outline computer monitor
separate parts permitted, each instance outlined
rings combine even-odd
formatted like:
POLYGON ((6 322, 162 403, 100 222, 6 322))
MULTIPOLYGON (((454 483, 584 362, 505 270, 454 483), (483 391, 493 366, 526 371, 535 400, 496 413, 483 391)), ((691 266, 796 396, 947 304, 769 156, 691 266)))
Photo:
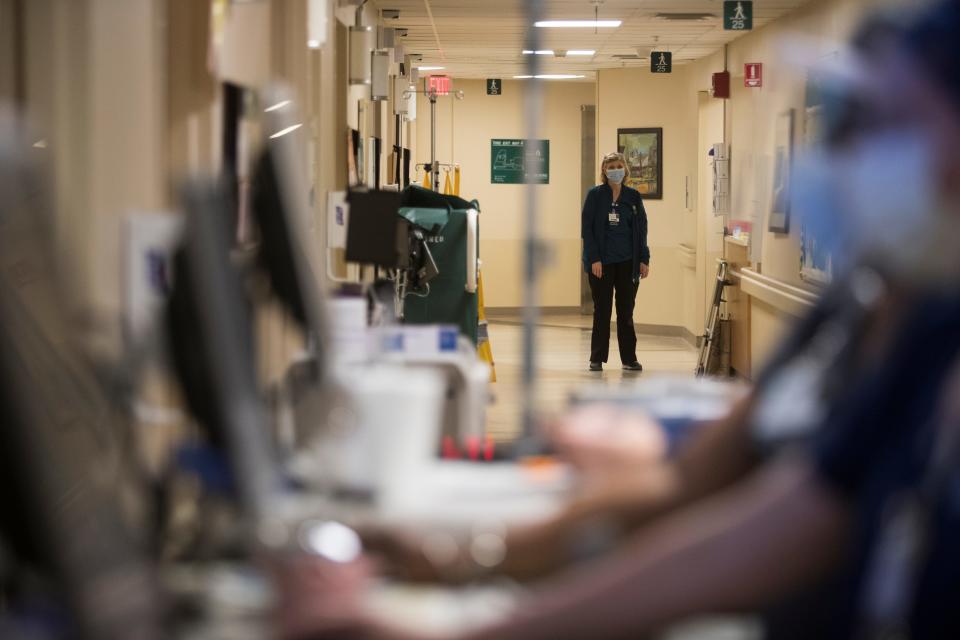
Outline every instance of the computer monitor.
POLYGON ((52 227, 47 225, 49 186, 29 162, 30 146, 19 122, 0 113, 0 410, 3 416, 0 431, 0 535, 23 563, 32 565, 48 577, 69 612, 68 627, 52 633, 83 638, 161 638, 158 589, 148 557, 142 515, 147 500, 130 469, 119 414, 77 346, 64 304, 63 288, 55 267, 52 227))
POLYGON ((268 275, 274 290, 281 301, 309 335, 317 356, 318 372, 321 376, 325 371, 327 337, 327 325, 321 284, 313 266, 319 263, 318 253, 319 239, 310 240, 310 220, 312 213, 308 198, 309 190, 303 167, 306 156, 301 138, 304 131, 296 106, 289 92, 281 87, 272 87, 263 92, 265 140, 263 148, 254 168, 251 183, 251 209, 260 233, 258 262, 268 275))
POLYGON ((410 224, 398 215, 401 201, 401 194, 394 191, 364 191, 354 190, 347 195, 350 206, 350 216, 347 230, 346 259, 351 262, 374 265, 386 268, 407 268, 410 263, 410 224))
POLYGON ((232 237, 229 228, 229 196, 222 185, 197 180, 185 186, 180 193, 186 221, 183 244, 175 257, 175 281, 168 308, 168 323, 174 367, 190 409, 206 428, 212 442, 226 454, 235 488, 248 525, 247 533, 254 537, 254 529, 271 516, 282 488, 282 476, 270 434, 268 414, 257 382, 252 310, 238 271, 230 260, 232 237))

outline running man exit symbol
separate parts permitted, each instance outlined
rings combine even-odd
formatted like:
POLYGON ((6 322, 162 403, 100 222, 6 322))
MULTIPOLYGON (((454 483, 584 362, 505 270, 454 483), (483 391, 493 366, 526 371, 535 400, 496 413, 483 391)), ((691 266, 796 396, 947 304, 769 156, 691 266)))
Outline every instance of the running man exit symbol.
POLYGON ((501 79, 487 79, 487 95, 501 95, 501 79))
POLYGON ((651 52, 651 73, 672 73, 672 52, 657 51, 651 52))
POLYGON ((753 22, 753 2, 750 0, 726 0, 724 3, 724 30, 752 30, 753 22))

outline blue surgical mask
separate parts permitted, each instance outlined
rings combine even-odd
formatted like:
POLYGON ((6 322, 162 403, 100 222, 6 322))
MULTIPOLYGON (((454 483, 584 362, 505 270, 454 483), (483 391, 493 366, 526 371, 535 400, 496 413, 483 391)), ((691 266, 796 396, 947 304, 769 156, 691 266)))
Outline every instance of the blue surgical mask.
POLYGON ((624 180, 625 176, 625 169, 621 168, 617 169, 606 169, 606 175, 609 181, 613 183, 618 184, 624 180))
POLYGON ((879 260, 894 277, 912 286, 954 288, 960 284, 960 219, 943 200, 934 182, 933 152, 929 140, 917 132, 901 131, 872 136, 841 152, 812 154, 798 160, 792 192, 793 203, 805 226, 836 257, 849 264, 863 260, 879 260))

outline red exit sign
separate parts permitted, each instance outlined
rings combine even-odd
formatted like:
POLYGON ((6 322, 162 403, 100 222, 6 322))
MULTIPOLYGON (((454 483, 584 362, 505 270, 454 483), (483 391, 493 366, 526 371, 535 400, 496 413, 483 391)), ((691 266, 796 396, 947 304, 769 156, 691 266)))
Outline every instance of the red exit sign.
POLYGON ((428 76, 428 92, 443 96, 448 95, 450 91, 451 83, 451 78, 448 76, 428 76))
POLYGON ((753 88, 758 87, 762 87, 762 63, 745 63, 744 68, 744 79, 745 87, 753 88))

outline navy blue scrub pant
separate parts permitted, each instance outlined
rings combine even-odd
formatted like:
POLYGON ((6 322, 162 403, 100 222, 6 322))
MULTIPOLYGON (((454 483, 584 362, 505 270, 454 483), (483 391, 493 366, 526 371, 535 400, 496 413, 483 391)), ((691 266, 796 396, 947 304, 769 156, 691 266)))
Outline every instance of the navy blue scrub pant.
POLYGON ((597 278, 590 272, 589 280, 594 306, 590 362, 607 362, 609 353, 611 313, 615 297, 617 316, 617 333, 621 362, 626 365, 637 361, 636 348, 637 341, 633 319, 633 314, 638 287, 633 281, 633 269, 632 260, 618 263, 603 265, 602 278, 597 278))

